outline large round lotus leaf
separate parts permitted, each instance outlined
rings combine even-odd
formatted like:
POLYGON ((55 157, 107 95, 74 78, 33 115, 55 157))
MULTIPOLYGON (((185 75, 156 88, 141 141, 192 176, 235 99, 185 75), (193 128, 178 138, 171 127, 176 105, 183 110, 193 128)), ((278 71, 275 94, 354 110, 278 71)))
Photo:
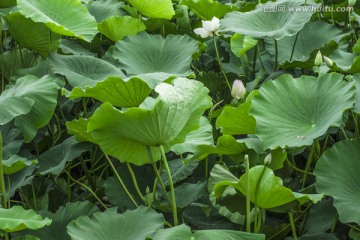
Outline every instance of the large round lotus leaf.
POLYGON ((113 16, 100 23, 98 26, 99 31, 114 42, 118 41, 129 35, 134 35, 137 33, 146 29, 145 24, 141 21, 139 19, 133 18, 129 16, 121 17, 113 16))
POLYGON ((315 139, 325 134, 329 127, 341 125, 344 111, 353 107, 355 100, 354 94, 355 88, 353 83, 349 83, 343 80, 343 75, 335 73, 321 75, 319 78, 307 76, 295 79, 288 75, 284 75, 272 81, 265 83, 260 89, 258 95, 254 97, 250 113, 255 117, 256 123, 256 134, 259 139, 263 141, 263 147, 273 149, 277 147, 297 147, 311 145, 315 139))
POLYGON ((228 186, 234 187, 236 189, 246 196, 246 183, 247 175, 249 174, 249 183, 250 193, 249 197, 251 201, 258 207, 266 209, 270 209, 278 207, 292 202, 297 201, 302 204, 308 201, 311 201, 315 203, 319 201, 323 198, 323 194, 302 194, 294 192, 284 186, 281 178, 277 177, 271 169, 262 165, 252 167, 248 173, 243 174, 240 178, 238 182, 234 181, 224 180, 215 185, 214 190, 216 197, 221 197, 224 192, 228 186))
POLYGON ((163 145, 165 150, 169 150, 172 146, 178 143, 184 142, 188 133, 199 128, 200 117, 206 109, 210 108, 212 104, 210 98, 207 94, 208 90, 198 81, 181 78, 173 79, 173 84, 163 83, 160 84, 154 89, 159 95, 157 99, 148 98, 140 107, 131 108, 125 111, 120 111, 116 109, 109 103, 105 103, 98 108, 90 119, 88 126, 88 131, 92 133, 95 140, 100 146, 104 152, 113 156, 124 162, 131 162, 137 165, 148 163, 159 160, 160 155, 159 146, 163 145), (149 150, 152 150, 152 160, 149 156, 149 150))
POLYGON ((55 82, 50 76, 45 76, 40 79, 34 76, 28 75, 17 80, 15 86, 13 86, 3 92, 0 97, 0 124, 5 124, 15 118, 15 125, 23 132, 25 140, 29 142, 35 137, 37 129, 41 128, 47 124, 51 118, 57 103, 57 87, 55 82))
POLYGON ((85 216, 80 217, 68 225, 68 233, 71 237, 72 240, 115 240, 128 240, 145 239, 149 236, 155 233, 158 229, 162 229, 164 224, 164 217, 155 211, 147 207, 142 206, 135 210, 129 211, 122 214, 117 213, 116 209, 110 209, 102 213, 98 212, 93 215, 92 218, 85 216))
POLYGON ((38 23, 34 22, 30 19, 26 18, 22 15, 17 12, 16 13, 12 13, 5 17, 8 22, 9 30, 11 35, 17 43, 23 47, 38 51, 41 56, 47 57, 49 52, 57 49, 60 45, 60 35, 49 32, 51 31, 42 23, 38 23))
POLYGON ((9 209, 0 208, 0 229, 6 232, 13 232, 23 230, 28 228, 31 229, 38 229, 50 224, 51 224, 51 220, 47 218, 43 219, 40 215, 38 215, 32 210, 26 210, 22 207, 18 206, 13 207, 9 209))
POLYGON ((168 19, 170 20, 175 14, 175 10, 174 12, 172 1, 170 0, 153 0, 149 1, 143 0, 128 0, 127 2, 131 4, 139 13, 145 16, 153 18, 161 18, 168 19))
POLYGON ((59 34, 67 36, 71 36, 79 38, 89 42, 92 40, 97 33, 97 24, 95 18, 89 14, 86 7, 78 0, 58 0, 54 1, 44 0, 17 0, 18 8, 21 14, 22 14, 26 17, 30 18, 35 22, 42 22, 52 31, 59 34))
POLYGON ((94 87, 87 86, 83 89, 77 87, 72 90, 70 94, 70 99, 74 99, 84 97, 90 97, 94 98, 103 102, 110 102, 113 106, 130 108, 128 107, 136 107, 140 105, 151 92, 152 90, 145 81, 139 78, 135 77, 130 78, 127 82, 120 78, 116 77, 110 77, 105 80, 101 82, 98 82, 94 87))
POLYGON ((304 26, 310 19, 313 13, 312 11, 297 11, 291 12, 290 8, 303 4, 303 1, 293 0, 282 0, 275 3, 270 1, 270 2, 264 4, 258 5, 256 9, 250 12, 233 12, 226 15, 220 23, 220 30, 224 32, 228 31, 256 38, 270 37, 278 40, 286 36, 291 36, 295 34, 304 27, 304 26), (272 11, 276 5, 278 6, 284 7, 284 11, 272 11))
POLYGON ((217 1, 207 0, 181 0, 180 4, 188 6, 190 9, 192 11, 200 18, 204 20, 211 20, 214 16, 220 19, 221 18, 227 13, 232 11, 237 8, 228 5, 224 5, 217 1))
MULTIPOLYGON (((314 59, 318 49, 322 48, 331 41, 337 40, 341 40, 342 32, 338 28, 331 24, 329 24, 323 21, 318 21, 314 22, 308 22, 300 32, 296 35, 286 37, 278 41, 278 61, 281 65, 286 62, 307 62, 307 67, 314 67, 314 59), (295 45, 294 52, 290 51, 293 49, 294 43, 295 45)), ((274 41, 269 40, 265 48, 273 55, 275 55, 275 46, 274 41)), ((328 56, 327 52, 323 50, 321 54, 328 56)))
POLYGON ((101 59, 89 56, 75 55, 70 55, 68 56, 56 54, 52 54, 50 59, 50 63, 52 67, 53 72, 66 76, 67 79, 70 85, 73 87, 85 88, 86 86, 93 87, 99 82, 103 81, 109 77, 124 77, 122 71, 111 64, 101 59))
POLYGON ((249 233, 245 232, 232 230, 198 230, 193 233, 190 227, 183 224, 178 226, 158 231, 153 240, 264 240, 266 235, 260 234, 249 233))
POLYGON ((190 64, 192 58, 192 54, 198 50, 197 42, 186 35, 168 35, 165 39, 160 35, 153 35, 143 32, 135 36, 130 36, 116 43, 113 52, 113 57, 120 61, 120 67, 124 69, 129 74, 133 74, 156 73, 160 72, 180 76, 187 76, 191 73, 190 64))
POLYGON ((318 192, 334 197, 334 205, 338 212, 340 221, 344 223, 357 222, 355 223, 360 224, 360 180, 359 176, 360 168, 360 139, 354 140, 347 140, 336 143, 336 144, 321 156, 316 165, 314 172, 317 182, 315 186, 318 192))

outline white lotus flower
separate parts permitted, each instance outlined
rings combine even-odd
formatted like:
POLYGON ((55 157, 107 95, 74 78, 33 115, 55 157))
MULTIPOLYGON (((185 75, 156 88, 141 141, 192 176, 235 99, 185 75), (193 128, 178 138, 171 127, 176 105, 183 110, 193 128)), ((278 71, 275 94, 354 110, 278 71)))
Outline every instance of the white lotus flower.
POLYGON ((238 100, 239 100, 244 98, 246 94, 246 89, 242 81, 240 80, 235 80, 232 87, 231 93, 232 97, 237 99, 238 100))
POLYGON ((206 38, 210 36, 213 36, 214 33, 217 34, 219 28, 220 22, 220 21, 217 17, 213 17, 211 21, 202 21, 202 28, 198 28, 194 29, 194 32, 202 37, 202 38, 206 38))

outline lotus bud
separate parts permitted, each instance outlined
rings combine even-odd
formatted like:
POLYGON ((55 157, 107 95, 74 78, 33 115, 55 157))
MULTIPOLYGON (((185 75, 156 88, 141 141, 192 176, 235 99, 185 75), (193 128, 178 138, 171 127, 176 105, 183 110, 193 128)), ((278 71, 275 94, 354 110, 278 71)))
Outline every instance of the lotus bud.
POLYGON ((324 61, 329 68, 332 68, 333 64, 333 61, 329 58, 325 56, 323 56, 324 60, 324 61))
POLYGON ((231 92, 232 97, 238 100, 243 99, 245 97, 246 93, 246 89, 242 81, 240 80, 235 80, 233 83, 232 89, 231 92))
POLYGON ((348 6, 352 7, 353 6, 356 4, 356 0, 348 0, 348 6))
POLYGON ((323 61, 323 57, 320 50, 319 50, 317 54, 316 55, 314 63, 317 67, 318 66, 322 65, 323 61))
POLYGON ((267 155, 264 160, 264 165, 266 165, 270 164, 272 160, 272 156, 271 153, 267 155))

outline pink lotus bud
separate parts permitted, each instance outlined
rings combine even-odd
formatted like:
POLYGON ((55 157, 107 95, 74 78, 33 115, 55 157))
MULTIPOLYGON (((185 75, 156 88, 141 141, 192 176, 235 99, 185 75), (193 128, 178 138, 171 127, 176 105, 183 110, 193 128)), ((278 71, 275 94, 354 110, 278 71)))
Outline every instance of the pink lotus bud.
POLYGON ((240 80, 235 80, 232 87, 231 93, 232 97, 236 98, 238 100, 243 99, 245 97, 246 93, 246 89, 242 81, 240 80))

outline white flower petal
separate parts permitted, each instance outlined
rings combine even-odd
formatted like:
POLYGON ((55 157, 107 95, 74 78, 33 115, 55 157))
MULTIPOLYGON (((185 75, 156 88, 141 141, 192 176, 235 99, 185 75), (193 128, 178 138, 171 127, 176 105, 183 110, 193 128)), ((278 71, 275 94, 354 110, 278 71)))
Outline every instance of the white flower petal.
POLYGON ((217 31, 218 30, 220 25, 220 21, 217 17, 213 17, 211 21, 213 25, 214 27, 215 25, 215 30, 213 31, 217 31))
POLYGON ((202 25, 205 30, 209 32, 214 32, 216 30, 216 26, 210 21, 202 21, 202 25))
POLYGON ((203 28, 197 28, 193 30, 195 31, 194 32, 199 35, 203 38, 206 38, 210 36, 211 34, 211 32, 209 32, 203 28))

